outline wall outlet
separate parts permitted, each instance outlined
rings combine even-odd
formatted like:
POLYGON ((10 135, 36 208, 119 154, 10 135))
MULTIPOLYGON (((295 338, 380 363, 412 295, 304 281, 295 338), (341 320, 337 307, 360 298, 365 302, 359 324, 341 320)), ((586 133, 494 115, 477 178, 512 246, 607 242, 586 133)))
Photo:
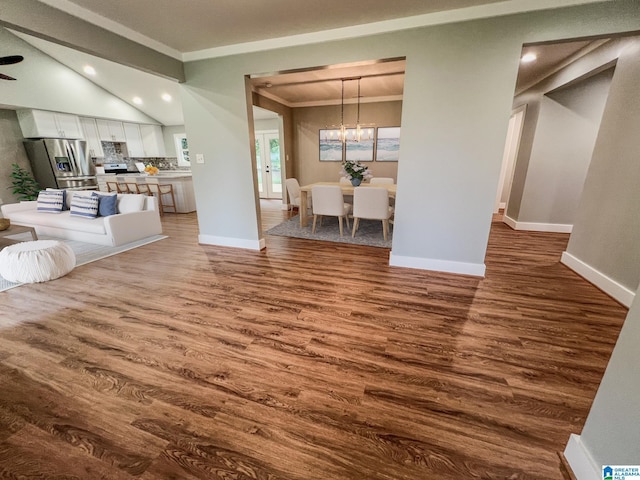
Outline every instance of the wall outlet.
POLYGON ((204 159, 204 155, 202 154, 196 154, 196 163, 200 164, 204 164, 205 163, 204 159))

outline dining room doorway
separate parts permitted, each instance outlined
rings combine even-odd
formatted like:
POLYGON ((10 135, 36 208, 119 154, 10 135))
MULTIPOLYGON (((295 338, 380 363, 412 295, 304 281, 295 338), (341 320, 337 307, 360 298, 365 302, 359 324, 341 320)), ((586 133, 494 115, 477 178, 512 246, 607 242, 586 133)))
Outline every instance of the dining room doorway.
POLYGON ((255 131, 256 164, 259 196, 266 199, 277 198, 282 198, 282 180, 281 147, 280 136, 278 130, 269 130, 265 131, 255 131))

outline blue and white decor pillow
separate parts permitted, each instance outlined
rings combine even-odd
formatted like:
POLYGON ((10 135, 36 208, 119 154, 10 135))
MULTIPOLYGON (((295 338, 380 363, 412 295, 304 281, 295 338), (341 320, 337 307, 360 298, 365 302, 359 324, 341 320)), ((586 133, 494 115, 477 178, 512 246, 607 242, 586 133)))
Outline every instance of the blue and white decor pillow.
POLYGON ((67 191, 64 189, 46 188, 46 191, 53 191, 62 192, 63 198, 63 202, 62 211, 67 210, 69 209, 69 205, 67 191))
POLYGON ((98 196, 73 195, 70 208, 70 216, 75 216, 85 218, 97 218, 98 210, 99 201, 98 196))
POLYGON ((48 191, 44 190, 39 192, 37 200, 37 211, 44 213, 61 213, 63 209, 64 201, 64 192, 57 190, 48 191))

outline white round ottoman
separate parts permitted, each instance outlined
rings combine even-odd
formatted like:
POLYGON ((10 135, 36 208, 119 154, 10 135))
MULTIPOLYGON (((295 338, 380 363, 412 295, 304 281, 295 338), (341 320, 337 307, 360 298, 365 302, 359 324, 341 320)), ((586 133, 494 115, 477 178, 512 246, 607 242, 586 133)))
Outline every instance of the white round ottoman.
POLYGON ((64 243, 54 240, 39 240, 18 243, 4 248, 0 252, 0 275, 10 282, 19 283, 29 283, 42 282, 55 279, 63 276, 70 272, 76 266, 76 258, 72 249, 64 243))

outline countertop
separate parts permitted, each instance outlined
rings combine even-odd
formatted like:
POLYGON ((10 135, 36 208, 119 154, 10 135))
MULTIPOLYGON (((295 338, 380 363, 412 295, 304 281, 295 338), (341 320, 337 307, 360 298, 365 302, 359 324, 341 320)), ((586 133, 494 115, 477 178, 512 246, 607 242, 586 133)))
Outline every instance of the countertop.
POLYGON ((165 179, 183 179, 192 178, 192 173, 187 171, 160 171, 157 175, 151 176, 150 175, 137 172, 131 172, 123 174, 101 174, 97 175, 98 177, 105 176, 120 178, 142 178, 153 177, 165 179))

